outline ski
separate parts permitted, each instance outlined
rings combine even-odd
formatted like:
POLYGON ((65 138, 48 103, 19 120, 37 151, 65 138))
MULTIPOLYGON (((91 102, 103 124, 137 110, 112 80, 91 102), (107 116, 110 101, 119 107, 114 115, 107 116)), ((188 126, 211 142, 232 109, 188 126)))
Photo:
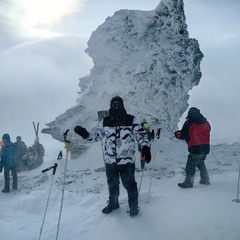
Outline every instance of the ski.
POLYGON ((39 126, 39 121, 36 126, 35 122, 32 122, 33 124, 34 129, 36 137, 36 140, 38 138, 39 126))

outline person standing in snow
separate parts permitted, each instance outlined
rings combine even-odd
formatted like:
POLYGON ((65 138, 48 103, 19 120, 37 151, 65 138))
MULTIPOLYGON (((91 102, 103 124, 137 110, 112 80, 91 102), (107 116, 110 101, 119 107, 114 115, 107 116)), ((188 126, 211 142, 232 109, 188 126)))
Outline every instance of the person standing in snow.
POLYGON ((18 184, 17 180, 16 161, 17 153, 17 149, 15 144, 11 142, 9 134, 4 134, 2 138, 4 144, 1 150, 1 154, 0 171, 1 173, 3 168, 4 168, 5 188, 1 191, 6 193, 9 192, 10 192, 10 172, 11 172, 13 180, 13 183, 12 188, 15 190, 17 190, 17 184, 18 184))
POLYGON ((38 155, 38 163, 36 163, 36 166, 38 166, 42 164, 43 164, 43 158, 45 154, 45 150, 43 145, 39 142, 39 138, 37 137, 34 142, 33 148, 35 149, 38 155))
POLYGON ((103 119, 96 130, 89 133, 86 129, 80 126, 76 126, 74 129, 75 133, 76 133, 85 139, 91 141, 97 141, 102 140, 105 136, 105 151, 104 158, 106 170, 107 180, 109 191, 109 200, 108 205, 102 209, 103 214, 108 214, 114 210, 119 208, 119 177, 121 177, 122 183, 128 194, 128 201, 130 209, 130 216, 134 216, 138 215, 139 208, 138 205, 138 195, 137 184, 135 180, 135 146, 134 137, 140 143, 142 150, 142 156, 145 156, 146 162, 150 162, 151 159, 150 144, 147 138, 147 134, 138 121, 134 116, 127 114, 127 113, 124 107, 123 98, 116 96, 111 99, 109 112, 109 116, 104 118, 103 119))
MULTIPOLYGON (((148 123, 146 122, 142 122, 141 125, 143 127, 147 134, 148 140, 150 142, 154 140, 154 130, 150 131, 150 127, 148 123)), ((138 144, 138 150, 140 153, 140 159, 141 169, 143 170, 145 166, 145 157, 142 156, 141 146, 142 145, 138 144)))
POLYGON ((193 188, 194 179, 196 168, 200 169, 200 184, 210 185, 208 172, 204 161, 205 161, 207 155, 210 151, 210 135, 211 127, 209 123, 205 117, 200 113, 200 110, 195 107, 191 107, 186 118, 187 119, 184 124, 181 131, 174 132, 176 139, 182 139, 186 141, 188 145, 188 149, 189 153, 187 162, 186 167, 186 177, 184 182, 178 184, 179 187, 184 188, 193 188))
POLYGON ((27 152, 27 147, 26 145, 22 140, 21 136, 18 136, 17 135, 15 144, 17 148, 17 157, 16 168, 18 173, 22 171, 24 171, 28 168, 27 167, 24 161, 23 162, 23 157, 27 152))

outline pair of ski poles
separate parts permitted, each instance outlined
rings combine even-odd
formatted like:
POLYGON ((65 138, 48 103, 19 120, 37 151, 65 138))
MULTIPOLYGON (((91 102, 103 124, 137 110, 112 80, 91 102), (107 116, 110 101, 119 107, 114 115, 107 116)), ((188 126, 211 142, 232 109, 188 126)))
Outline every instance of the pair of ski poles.
MULTIPOLYGON (((152 184, 152 180, 154 171, 155 162, 157 150, 157 146, 155 146, 155 152, 153 160, 152 172, 150 180, 150 184, 148 193, 147 202, 148 203, 149 203, 150 193, 152 184)), ((145 168, 145 166, 142 171, 142 174, 139 186, 138 193, 139 195, 140 191, 142 182, 144 176, 145 168)), ((156 133, 156 138, 159 139, 160 139, 161 128, 159 128, 156 133)))
MULTIPOLYGON (((65 183, 66 177, 67 163, 68 159, 68 155, 70 148, 70 142, 71 141, 67 140, 67 134, 69 130, 69 128, 64 134, 64 140, 66 143, 66 158, 64 170, 64 176, 62 186, 62 193, 60 209, 58 221, 56 237, 56 240, 58 239, 60 223, 61 219, 63 203, 64 195, 65 183)), ((43 219, 41 227, 39 236, 39 240, 41 239, 42 233, 43 228, 47 211, 50 195, 51 193, 54 176, 56 172, 56 169, 58 165, 55 162, 54 166, 48 168, 41 171, 44 173, 52 169, 53 169, 53 173, 50 187, 48 196, 46 205, 43 219)), ((60 152, 57 159, 60 160, 62 157, 62 153, 60 150, 60 152)))

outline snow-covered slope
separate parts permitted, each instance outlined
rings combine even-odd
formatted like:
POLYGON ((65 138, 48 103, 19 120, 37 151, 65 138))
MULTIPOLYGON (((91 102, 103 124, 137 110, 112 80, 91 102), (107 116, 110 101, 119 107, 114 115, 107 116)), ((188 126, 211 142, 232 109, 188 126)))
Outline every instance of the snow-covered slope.
MULTIPOLYGON (((120 185, 120 208, 108 215, 102 214, 101 209, 106 206, 108 197, 108 189, 101 154, 101 143, 93 143, 89 149, 77 159, 68 161, 62 213, 61 217, 58 240, 91 240, 96 239, 113 240, 144 240, 148 239, 155 240, 184 240, 188 239, 199 240, 209 239, 214 240, 238 240, 240 235, 239 223, 240 219, 239 209, 240 203, 231 202, 236 198, 240 146, 238 142, 231 145, 224 144, 212 147, 212 152, 207 156, 206 164, 209 170, 211 186, 204 186, 199 184, 199 172, 196 173, 194 188, 190 189, 180 189, 176 183, 184 181, 184 170, 187 154, 185 142, 161 138, 153 143, 153 157, 156 151, 155 166, 153 160, 147 165, 147 169, 144 175, 139 196, 139 205, 141 209, 137 217, 131 218, 126 211, 128 207, 126 190, 120 185), (148 198, 151 176, 153 176, 149 200, 148 198)), ((56 239, 57 228, 62 194, 62 187, 64 163, 67 156, 63 147, 63 159, 60 161, 55 158, 45 158, 44 165, 29 172, 20 172, 19 177, 19 191, 8 194, 0 192, 1 204, 0 219, 1 239, 6 240, 38 240, 52 179, 52 170, 44 174, 40 171, 58 162, 58 167, 53 183, 42 233, 41 240, 56 239)), ((137 160, 136 180, 139 186, 142 174, 139 170, 141 161, 137 160)), ((4 179, 1 173, 0 181, 2 187, 4 179)))
MULTIPOLYGON (((79 85, 81 92, 76 106, 69 109, 63 114, 59 116, 52 122, 47 124, 48 127, 41 132, 48 133, 60 141, 64 140, 62 136, 65 130, 70 128, 70 135, 72 129, 77 125, 85 126, 88 130, 97 125, 97 111, 102 110, 108 110, 110 99, 116 95, 120 95, 124 100, 127 111, 131 114, 135 115, 141 120, 146 120, 154 127, 162 127, 164 135, 171 137, 173 131, 177 129, 177 124, 180 118, 188 106, 189 91, 199 83, 201 77, 200 64, 203 55, 200 50, 197 40, 189 38, 185 17, 183 5, 183 0, 162 0, 154 11, 121 10, 115 13, 112 17, 108 17, 105 22, 94 31, 88 42, 88 47, 86 51, 93 60, 94 66, 91 71, 90 75, 81 78, 79 85)), ((86 148, 81 139, 73 133, 71 137, 73 142, 72 147, 77 147, 81 150, 86 148)))

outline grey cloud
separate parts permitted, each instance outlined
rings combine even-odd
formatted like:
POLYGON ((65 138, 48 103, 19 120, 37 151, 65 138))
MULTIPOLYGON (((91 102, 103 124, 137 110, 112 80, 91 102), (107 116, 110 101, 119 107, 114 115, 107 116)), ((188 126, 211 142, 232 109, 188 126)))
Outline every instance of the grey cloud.
POLYGON ((57 116, 74 105, 77 98, 79 78, 89 73, 89 66, 92 65, 91 60, 84 51, 86 47, 85 44, 86 40, 74 37, 59 38, 37 42, 16 47, 9 50, 0 56, 1 87, 0 90, 1 116, 1 127, 2 131, 10 128, 12 134, 19 132, 19 125, 23 132, 22 135, 25 138, 23 129, 27 129, 33 120, 40 121, 42 125, 51 121, 57 116))

